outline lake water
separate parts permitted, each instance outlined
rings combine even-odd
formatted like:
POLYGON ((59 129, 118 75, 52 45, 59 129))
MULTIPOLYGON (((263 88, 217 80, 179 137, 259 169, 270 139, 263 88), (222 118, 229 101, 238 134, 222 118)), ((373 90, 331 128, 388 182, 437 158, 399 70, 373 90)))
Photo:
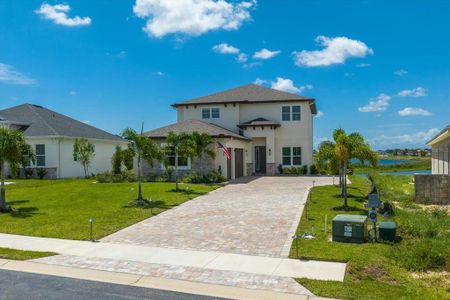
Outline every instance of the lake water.
MULTIPOLYGON (((378 166, 383 166, 401 164, 412 162, 413 162, 412 160, 400 159, 382 159, 378 160, 378 166)), ((351 163, 355 164, 359 164, 360 162, 360 161, 356 159, 352 159, 351 162, 351 163)), ((365 163, 368 165, 368 162, 365 163)))
POLYGON ((385 172, 379 174, 388 175, 406 175, 423 174, 431 174, 431 170, 416 170, 414 171, 407 171, 389 172, 385 172))

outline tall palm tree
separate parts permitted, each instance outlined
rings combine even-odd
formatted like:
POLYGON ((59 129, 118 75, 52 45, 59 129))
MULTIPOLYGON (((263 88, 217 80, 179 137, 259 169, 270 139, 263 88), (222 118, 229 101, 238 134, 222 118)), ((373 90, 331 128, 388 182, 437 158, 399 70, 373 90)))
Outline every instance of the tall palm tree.
POLYGON ((322 142, 319 146, 316 158, 317 164, 320 166, 325 167, 334 174, 339 172, 340 180, 340 186, 342 190, 342 195, 344 199, 343 206, 348 207, 347 194, 347 169, 349 160, 354 159, 358 159, 364 161, 368 161, 372 166, 376 166, 378 160, 378 156, 371 148, 360 133, 354 132, 348 135, 346 133, 341 127, 333 131, 333 141, 328 141, 322 142))
POLYGON ((0 188, 0 211, 4 212, 9 210, 6 205, 5 180, 5 174, 6 164, 8 164, 11 169, 15 168, 23 162, 23 155, 26 154, 32 155, 32 149, 26 142, 22 132, 0 127, 0 181, 1 179, 0 188))
POLYGON ((201 176, 204 176, 204 156, 206 155, 214 159, 216 154, 214 150, 210 146, 216 141, 209 134, 205 133, 193 132, 192 135, 193 144, 194 148, 194 153, 196 157, 200 160, 200 168, 201 176))
POLYGON ((176 190, 179 191, 178 179, 179 159, 180 157, 186 159, 190 158, 192 159, 194 155, 194 143, 191 134, 185 133, 184 132, 177 134, 173 132, 169 132, 166 140, 167 144, 167 150, 174 154, 175 158, 174 167, 175 172, 175 176, 176 190))
POLYGON ((146 163, 152 164, 154 160, 158 160, 162 158, 162 153, 160 147, 149 138, 143 135, 143 123, 142 125, 141 132, 139 135, 133 128, 126 128, 122 133, 122 137, 128 140, 128 151, 130 151, 136 159, 137 165, 138 191, 138 197, 136 201, 136 205, 145 205, 147 201, 144 200, 142 193, 142 160, 148 161, 146 163))

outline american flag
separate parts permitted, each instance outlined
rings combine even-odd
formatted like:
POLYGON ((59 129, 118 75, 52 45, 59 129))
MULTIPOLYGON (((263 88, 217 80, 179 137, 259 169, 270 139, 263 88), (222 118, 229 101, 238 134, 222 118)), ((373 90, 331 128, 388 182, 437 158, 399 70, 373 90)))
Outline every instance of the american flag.
POLYGON ((227 159, 231 160, 231 152, 227 149, 229 148, 224 147, 219 141, 218 143, 218 147, 220 150, 221 148, 224 154, 227 158, 227 159))

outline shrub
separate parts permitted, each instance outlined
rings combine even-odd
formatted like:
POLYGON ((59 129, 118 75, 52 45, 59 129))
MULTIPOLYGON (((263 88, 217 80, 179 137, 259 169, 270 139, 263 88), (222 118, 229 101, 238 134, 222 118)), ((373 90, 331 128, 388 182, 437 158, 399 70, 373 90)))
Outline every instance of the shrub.
POLYGON ((38 177, 40 180, 44 179, 45 175, 46 177, 47 171, 43 168, 37 168, 36 171, 36 173, 38 177))
POLYGON ((99 183, 114 183, 131 182, 135 182, 136 178, 134 172, 130 171, 124 171, 116 175, 115 173, 109 172, 100 173, 96 175, 96 178, 99 183))
POLYGON ((165 170, 163 175, 162 176, 166 178, 166 181, 170 181, 172 179, 173 169, 172 167, 167 167, 165 170))
POLYGON ((299 175, 302 174, 302 170, 304 169, 297 167, 287 167, 283 168, 283 174, 299 175))
POLYGON ((449 268, 450 247, 448 247, 449 239, 422 239, 420 240, 411 240, 392 247, 391 252, 391 258, 399 265, 411 271, 418 271, 422 272, 430 270, 443 270, 449 268))
POLYGON ((319 173, 318 170, 318 169, 315 164, 312 164, 310 167, 310 174, 313 175, 317 175, 319 173))
POLYGON ((308 174, 308 167, 307 165, 303 165, 300 169, 300 174, 304 175, 308 174))
POLYGON ((413 238, 427 238, 432 239, 448 237, 449 233, 448 228, 450 228, 450 217, 447 211, 443 209, 436 209, 429 211, 410 211, 406 212, 398 209, 397 213, 401 217, 399 227, 402 233, 413 238))
POLYGON ((283 174, 283 167, 280 163, 278 166, 278 170, 279 174, 283 174))
POLYGON ((206 177, 209 183, 221 183, 227 181, 227 178, 226 178, 218 171, 215 170, 210 172, 206 175, 206 177))
POLYGON ((196 172, 194 171, 192 171, 184 176, 181 181, 185 183, 192 183, 194 184, 201 183, 205 182, 205 179, 196 172))
POLYGON ((111 159, 112 168, 112 172, 115 174, 120 174, 122 169, 123 153, 122 149, 120 146, 116 146, 115 152, 114 153, 111 159))
POLYGON ((29 168, 26 168, 24 171, 24 175, 26 179, 30 179, 33 175, 34 173, 33 169, 29 168))

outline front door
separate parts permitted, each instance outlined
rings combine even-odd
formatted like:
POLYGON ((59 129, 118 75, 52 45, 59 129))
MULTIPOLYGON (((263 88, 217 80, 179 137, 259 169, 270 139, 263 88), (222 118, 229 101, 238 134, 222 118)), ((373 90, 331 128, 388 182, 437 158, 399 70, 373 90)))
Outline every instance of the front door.
POLYGON ((255 173, 266 173, 266 147, 264 146, 255 146, 255 173))
POLYGON ((236 150, 235 148, 235 178, 238 178, 243 176, 243 162, 244 164, 243 157, 243 149, 241 149, 237 148, 236 150))

